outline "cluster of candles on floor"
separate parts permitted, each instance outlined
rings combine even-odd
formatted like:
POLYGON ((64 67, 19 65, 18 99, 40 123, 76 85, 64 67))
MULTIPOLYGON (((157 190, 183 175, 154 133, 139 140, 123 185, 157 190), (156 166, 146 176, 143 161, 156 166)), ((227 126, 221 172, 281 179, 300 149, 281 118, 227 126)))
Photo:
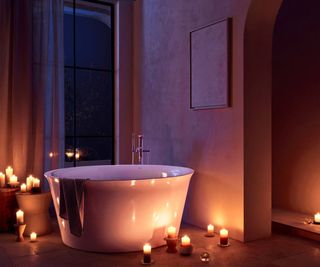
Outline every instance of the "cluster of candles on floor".
MULTIPOLYGON (((20 183, 17 176, 13 174, 13 168, 10 166, 8 166, 5 171, 5 174, 1 172, 0 173, 0 188, 4 188, 8 187, 11 188, 15 188, 19 187, 20 183)), ((22 193, 28 193, 26 192, 35 193, 40 193, 40 179, 37 178, 30 175, 26 178, 26 183, 22 183, 20 187, 21 194, 22 193)))
MULTIPOLYGON (((15 225, 17 237, 16 241, 19 242, 25 241, 23 235, 26 225, 24 222, 24 213, 22 210, 18 210, 16 213, 16 221, 17 223, 15 225)), ((30 242, 36 242, 37 240, 37 234, 34 232, 33 231, 30 235, 30 242)))
MULTIPOLYGON (((165 239, 167 243, 167 253, 175 253, 178 251, 176 247, 178 239, 176 232, 176 228, 173 226, 167 227, 167 236, 165 239)), ((188 256, 192 254, 193 248, 193 244, 192 246, 190 238, 188 235, 184 235, 181 239, 180 245, 179 249, 179 253, 184 256, 188 256)), ((154 262, 151 257, 151 245, 147 243, 143 247, 143 258, 141 261, 142 264, 150 264, 154 262)), ((228 229, 220 229, 220 237, 218 245, 221 247, 229 247, 228 229)), ((214 237, 214 227, 211 223, 207 227, 207 233, 204 235, 207 237, 214 237)), ((209 254, 206 252, 200 257, 202 261, 209 261, 209 254)))

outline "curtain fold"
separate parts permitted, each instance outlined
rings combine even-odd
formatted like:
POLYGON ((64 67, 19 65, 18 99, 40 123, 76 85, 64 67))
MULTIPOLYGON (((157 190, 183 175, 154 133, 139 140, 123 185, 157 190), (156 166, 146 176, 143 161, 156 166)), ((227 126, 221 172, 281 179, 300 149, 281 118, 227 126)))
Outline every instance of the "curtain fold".
POLYGON ((0 171, 3 171, 9 165, 13 166, 14 172, 22 183, 26 176, 31 173, 43 179, 43 174, 45 170, 62 167, 64 160, 64 73, 63 46, 63 0, 0 0, 0 7, 0 133, 0 171), (53 157, 48 156, 51 151, 53 157))

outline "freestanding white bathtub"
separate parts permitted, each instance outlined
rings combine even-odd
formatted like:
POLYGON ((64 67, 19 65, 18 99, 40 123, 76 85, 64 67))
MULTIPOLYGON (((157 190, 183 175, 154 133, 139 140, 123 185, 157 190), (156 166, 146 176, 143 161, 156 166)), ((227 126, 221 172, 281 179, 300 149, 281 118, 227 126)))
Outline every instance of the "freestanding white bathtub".
POLYGON ((45 176, 49 182, 63 243, 73 248, 90 251, 103 252, 124 252, 141 250, 145 243, 150 243, 152 247, 164 245, 167 227, 173 225, 179 231, 184 206, 190 180, 193 173, 192 169, 182 167, 155 165, 110 165, 108 166, 91 166, 59 169, 46 172, 45 176), (83 229, 80 237, 70 233, 69 222, 59 216, 60 184, 61 178, 68 179, 85 179, 81 214, 83 229))

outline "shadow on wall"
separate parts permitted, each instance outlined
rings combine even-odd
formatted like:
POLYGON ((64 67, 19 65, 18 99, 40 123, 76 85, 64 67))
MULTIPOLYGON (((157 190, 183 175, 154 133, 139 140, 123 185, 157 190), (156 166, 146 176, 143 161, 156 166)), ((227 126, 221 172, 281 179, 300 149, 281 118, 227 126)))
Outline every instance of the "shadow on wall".
POLYGON ((320 23, 319 16, 320 2, 316 0, 311 0, 306 3, 298 0, 284 0, 278 15, 274 31, 273 46, 273 70, 272 113, 273 163, 273 207, 313 214, 319 210, 320 204, 320 137, 320 78, 319 74, 320 64, 320 23))

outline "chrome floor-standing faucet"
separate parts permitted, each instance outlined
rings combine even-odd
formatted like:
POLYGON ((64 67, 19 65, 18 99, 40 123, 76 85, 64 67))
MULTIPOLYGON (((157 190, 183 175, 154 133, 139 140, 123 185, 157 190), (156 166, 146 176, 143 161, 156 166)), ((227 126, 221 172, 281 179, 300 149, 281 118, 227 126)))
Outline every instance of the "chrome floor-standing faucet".
POLYGON ((151 151, 147 149, 144 149, 143 144, 143 140, 144 136, 140 134, 132 134, 132 150, 131 148, 132 154, 132 164, 135 164, 135 155, 137 152, 138 156, 138 164, 142 164, 144 163, 143 160, 144 156, 142 155, 145 153, 147 153, 151 151))

